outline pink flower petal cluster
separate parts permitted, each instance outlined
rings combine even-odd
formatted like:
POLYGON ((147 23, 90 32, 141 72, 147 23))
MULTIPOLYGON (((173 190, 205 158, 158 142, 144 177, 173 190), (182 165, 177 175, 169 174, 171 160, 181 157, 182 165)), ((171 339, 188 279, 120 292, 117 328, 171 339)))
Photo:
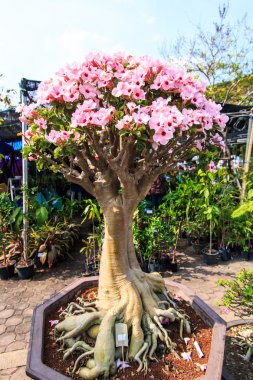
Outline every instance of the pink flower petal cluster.
POLYGON ((19 118, 20 121, 25 123, 27 124, 31 123, 30 118, 33 118, 37 116, 37 114, 35 110, 37 108, 37 104, 36 103, 32 103, 29 105, 21 105, 16 107, 16 110, 17 112, 22 114, 19 118))
MULTIPOLYGON (((200 79, 196 79, 189 73, 182 69, 176 68, 149 57, 127 56, 120 52, 112 56, 102 53, 97 54, 89 54, 81 64, 74 63, 59 70, 54 78, 40 84, 37 95, 38 102, 30 106, 24 106, 19 110, 22 114, 23 121, 37 125, 39 132, 45 135, 48 141, 54 142, 65 141, 68 136, 72 138, 70 130, 65 133, 52 130, 47 134, 48 126, 36 109, 40 105, 52 107, 59 103, 71 112, 70 128, 85 127, 100 128, 113 124, 118 130, 126 129, 130 131, 145 127, 145 135, 153 148, 157 149, 160 144, 165 145, 176 136, 188 136, 192 133, 202 132, 201 141, 195 141, 196 146, 201 150, 207 137, 211 136, 213 143, 222 146, 222 142, 215 134, 214 129, 223 130, 228 119, 226 115, 221 114, 221 106, 207 100, 204 95, 205 85, 200 79)), ((32 135, 32 131, 28 130, 27 136, 32 135)))
POLYGON ((62 144, 64 141, 69 140, 72 134, 72 132, 70 131, 61 131, 51 130, 49 134, 45 136, 45 139, 51 143, 56 144, 62 144))
POLYGON ((211 161, 208 166, 209 171, 215 173, 217 171, 216 166, 213 161, 211 161))
POLYGON ((210 139, 211 144, 215 145, 222 149, 224 152, 225 150, 225 144, 223 139, 222 136, 217 133, 211 138, 211 141, 210 139))
POLYGON ((43 129, 47 129, 47 120, 41 117, 39 118, 34 120, 34 123, 38 126, 40 131, 43 129))
POLYGON ((105 108, 101 107, 102 108, 98 108, 98 103, 90 99, 89 101, 85 101, 81 104, 78 105, 76 111, 72 115, 71 126, 75 128, 81 126, 79 127, 90 126, 88 127, 95 126, 106 126, 112 119, 112 114, 116 112, 114 107, 105 108))

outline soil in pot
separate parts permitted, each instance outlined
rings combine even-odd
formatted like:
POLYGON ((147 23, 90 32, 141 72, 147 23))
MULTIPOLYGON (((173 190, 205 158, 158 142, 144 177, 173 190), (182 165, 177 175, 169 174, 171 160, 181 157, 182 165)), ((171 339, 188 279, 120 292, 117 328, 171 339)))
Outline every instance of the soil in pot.
POLYGON ((21 260, 16 264, 16 268, 19 278, 22 279, 27 279, 31 278, 34 274, 34 261, 32 260, 24 261, 26 260, 21 260))
MULTIPOLYGON (((211 345, 212 333, 212 328, 204 322, 186 302, 181 300, 176 299, 175 301, 181 309, 182 309, 189 315, 191 323, 192 331, 188 344, 179 338, 179 326, 176 322, 169 325, 164 326, 170 330, 170 336, 177 345, 176 350, 180 356, 181 352, 192 351, 191 360, 187 361, 182 358, 177 358, 171 353, 167 353, 163 344, 159 343, 159 349, 157 353, 158 362, 150 362, 148 372, 146 375, 142 372, 140 373, 136 372, 139 364, 131 362, 129 367, 124 370, 118 371, 116 375, 109 379, 128 380, 145 380, 149 379, 170 380, 192 380, 200 377, 203 373, 199 365, 207 365, 211 345), (200 359, 194 346, 194 337, 199 344, 205 356, 200 359)), ((59 320, 59 315, 62 309, 58 309, 47 316, 45 321, 46 325, 44 341, 44 363, 50 367, 70 378, 77 380, 82 380, 78 375, 70 375, 77 356, 73 355, 63 361, 63 352, 59 350, 60 346, 55 340, 53 330, 50 321, 59 320)), ((85 299, 93 300, 97 292, 97 288, 93 288, 84 292, 81 296, 85 299)), ((86 342, 92 345, 92 340, 86 342)), ((62 305, 63 309, 68 305, 62 305)), ((80 294, 73 299, 75 300, 80 294)))
POLYGON ((228 371, 234 378, 236 380, 252 380, 253 376, 253 358, 252 356, 250 362, 245 361, 243 358, 248 350, 235 343, 240 343, 238 336, 243 332, 250 329, 251 330, 253 329, 253 325, 251 324, 238 325, 240 326, 231 327, 227 332, 225 347, 224 358, 224 365, 228 371))

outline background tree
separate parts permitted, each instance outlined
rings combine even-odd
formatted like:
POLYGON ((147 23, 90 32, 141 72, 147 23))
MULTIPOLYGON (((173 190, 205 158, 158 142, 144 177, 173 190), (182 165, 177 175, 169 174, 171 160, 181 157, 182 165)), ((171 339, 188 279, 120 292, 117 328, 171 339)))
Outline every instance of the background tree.
POLYGON ((159 338, 174 352, 174 346, 161 323, 161 317, 168 317, 172 321, 179 320, 181 327, 189 333, 189 323, 186 316, 180 313, 166 291, 163 278, 158 274, 143 274, 136 258, 132 234, 132 219, 135 208, 146 195, 157 176, 176 167, 177 163, 189 158, 209 143, 223 145, 219 133, 224 127, 228 117, 220 114, 220 107, 203 96, 205 85, 181 69, 177 69, 147 57, 136 57, 119 54, 113 56, 89 54, 82 64, 73 64, 58 71, 55 78, 40 84, 37 103, 19 107, 22 114, 21 120, 29 125, 26 135, 28 145, 23 149, 29 159, 36 159, 38 168, 50 168, 63 174, 66 179, 80 185, 97 199, 103 212, 105 223, 105 237, 101 256, 98 296, 95 311, 67 318, 56 326, 56 333, 65 332, 58 340, 72 346, 65 351, 65 356, 77 349, 84 349, 95 358, 88 361, 87 366, 79 369, 79 375, 86 379, 93 379, 102 374, 106 376, 115 372, 115 346, 113 328, 116 320, 127 324, 129 336, 129 358, 135 358, 140 365, 138 370, 147 368, 147 356, 152 360, 159 338), (84 342, 80 342, 80 336, 93 325, 100 325, 94 349, 84 342))
MULTIPOLYGON (((12 89, 6 89, 2 87, 0 87, 0 110, 3 106, 3 108, 7 108, 11 106, 11 95, 15 93, 16 92, 12 89)), ((4 74, 0 74, 0 79, 3 75, 4 74)))
POLYGON ((253 57, 252 50, 253 44, 252 29, 247 24, 247 19, 246 15, 241 19, 232 24, 228 20, 229 4, 219 5, 218 18, 216 22, 214 20, 212 29, 207 30, 200 25, 195 26, 195 34, 191 39, 184 36, 179 36, 173 44, 169 48, 165 47, 161 50, 163 55, 169 62, 180 62, 189 70, 201 77, 207 84, 207 96, 220 103, 234 103, 246 105, 253 104, 253 93, 252 88, 253 80, 252 69, 253 57))

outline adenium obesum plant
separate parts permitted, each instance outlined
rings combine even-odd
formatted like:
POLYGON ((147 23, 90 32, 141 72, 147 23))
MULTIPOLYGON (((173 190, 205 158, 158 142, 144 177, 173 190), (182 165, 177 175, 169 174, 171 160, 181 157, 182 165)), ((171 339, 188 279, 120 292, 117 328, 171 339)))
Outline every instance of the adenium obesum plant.
POLYGON ((118 320, 128 326, 129 342, 128 357, 139 362, 139 370, 147 368, 147 357, 152 360, 159 337, 172 352, 174 348, 167 331, 161 325, 162 318, 168 318, 172 321, 179 320, 187 334, 190 329, 187 317, 179 313, 166 291, 163 278, 158 274, 147 274, 142 272, 135 254, 132 235, 132 219, 135 208, 146 195, 158 175, 175 168, 177 164, 196 154, 196 149, 203 149, 209 144, 223 145, 221 134, 228 117, 220 114, 221 106, 207 100, 204 95, 205 87, 204 83, 183 70, 147 57, 137 57, 118 54, 112 56, 100 54, 89 54, 81 64, 73 64, 59 70, 54 78, 39 84, 37 103, 20 106, 21 120, 28 124, 26 135, 27 146, 23 150, 29 159, 36 159, 39 167, 48 167, 63 174, 66 179, 80 185, 97 199, 105 218, 105 236, 101 259, 98 298, 95 311, 83 314, 66 319, 55 327, 56 333, 65 332, 58 340, 65 342, 71 337, 72 350, 66 350, 65 356, 76 349, 86 350, 95 359, 90 359, 85 367, 81 367, 78 372, 84 379, 93 379, 100 375, 108 376, 116 372, 114 325, 118 320), (74 344, 91 326, 100 324, 94 349, 85 343, 74 344))

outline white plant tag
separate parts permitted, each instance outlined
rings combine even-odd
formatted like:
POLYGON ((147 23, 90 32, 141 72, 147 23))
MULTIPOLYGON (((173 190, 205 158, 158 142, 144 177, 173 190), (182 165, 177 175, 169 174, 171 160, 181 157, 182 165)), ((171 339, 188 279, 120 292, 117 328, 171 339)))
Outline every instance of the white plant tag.
POLYGON ((195 347, 199 357, 200 358, 204 357, 204 355, 197 341, 195 341, 194 344, 195 347))
POLYGON ((115 331, 116 347, 128 346, 128 332, 127 325, 123 323, 116 323, 115 326, 115 331))
POLYGON ((146 212, 148 214, 152 214, 153 212, 151 209, 147 209, 146 212))

